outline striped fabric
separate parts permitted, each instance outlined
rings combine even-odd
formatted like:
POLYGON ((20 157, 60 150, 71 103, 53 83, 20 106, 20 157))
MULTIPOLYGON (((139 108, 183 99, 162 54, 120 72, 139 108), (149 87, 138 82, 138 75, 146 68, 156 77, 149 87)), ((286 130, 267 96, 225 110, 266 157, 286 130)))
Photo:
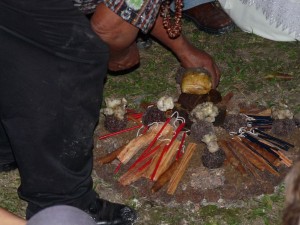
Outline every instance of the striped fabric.
POLYGON ((75 6, 79 8, 83 13, 88 14, 92 13, 100 2, 102 2, 110 9, 125 20, 141 30, 142 32, 147 33, 152 27, 155 21, 159 11, 160 6, 163 0, 73 0, 75 6))

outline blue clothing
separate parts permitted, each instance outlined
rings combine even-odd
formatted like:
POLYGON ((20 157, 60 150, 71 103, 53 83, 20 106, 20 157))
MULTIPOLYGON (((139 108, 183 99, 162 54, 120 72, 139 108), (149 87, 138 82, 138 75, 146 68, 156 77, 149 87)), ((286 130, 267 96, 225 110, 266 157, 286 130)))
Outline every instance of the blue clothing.
MULTIPOLYGON (((183 10, 187 10, 197 6, 203 4, 210 2, 214 2, 214 0, 184 0, 183 3, 184 3, 184 7, 183 10)), ((173 0, 170 7, 172 11, 174 11, 174 7, 175 9, 174 4, 175 6, 174 2, 173 0)))
POLYGON ((39 225, 43 224, 52 225, 96 225, 96 223, 88 214, 81 210, 77 208, 71 206, 63 205, 56 205, 58 206, 53 206, 45 209, 41 211, 35 215, 28 221, 27 225, 39 225))
POLYGON ((210 2, 212 2, 215 0, 184 0, 184 6, 183 10, 187 10, 196 6, 210 2))

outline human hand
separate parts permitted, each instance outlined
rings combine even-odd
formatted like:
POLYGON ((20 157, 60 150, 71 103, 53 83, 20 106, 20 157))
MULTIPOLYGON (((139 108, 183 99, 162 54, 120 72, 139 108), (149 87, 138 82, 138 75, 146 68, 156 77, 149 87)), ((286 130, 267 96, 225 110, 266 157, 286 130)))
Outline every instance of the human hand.
POLYGON ((181 63, 181 66, 187 69, 188 68, 195 68, 200 67, 206 69, 210 74, 212 78, 212 88, 215 88, 214 89, 218 86, 220 79, 220 71, 218 67, 211 56, 209 54, 190 45, 189 47, 185 48, 186 49, 183 51, 187 53, 181 55, 179 59, 181 63))

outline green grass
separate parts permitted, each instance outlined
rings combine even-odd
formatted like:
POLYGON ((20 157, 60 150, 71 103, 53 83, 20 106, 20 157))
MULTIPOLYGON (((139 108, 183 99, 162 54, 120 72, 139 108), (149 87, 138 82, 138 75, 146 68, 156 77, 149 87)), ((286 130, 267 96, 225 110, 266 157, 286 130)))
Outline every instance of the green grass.
MULTIPOLYGON (((298 42, 275 42, 267 40, 252 34, 248 34, 236 29, 230 34, 219 36, 212 36, 196 30, 192 23, 184 21, 184 32, 194 45, 206 51, 212 55, 222 71, 222 77, 218 89, 223 95, 232 90, 235 94, 241 94, 249 97, 249 101, 253 101, 263 105, 272 106, 284 101, 295 112, 300 112, 299 92, 300 74, 300 46, 298 42), (263 78, 272 71, 290 74, 294 77, 291 81, 273 80, 269 81, 263 78)), ((227 224, 231 225, 244 224, 266 225, 270 224, 275 225, 280 224, 281 213, 283 206, 283 186, 278 193, 263 196, 259 199, 252 199, 246 200, 243 206, 234 206, 227 208, 221 208, 214 206, 205 206, 195 211, 183 208, 164 208, 160 206, 152 206, 139 208, 140 212, 148 215, 147 225, 170 224, 180 224, 184 220, 189 221, 188 224, 219 225, 227 224)), ((175 81, 175 76, 179 65, 175 57, 168 51, 155 42, 151 48, 140 52, 141 58, 141 67, 127 75, 117 76, 109 75, 105 87, 104 96, 115 97, 125 97, 128 101, 130 108, 138 108, 141 102, 151 102, 156 101, 158 97, 166 94, 172 96, 177 94, 177 87, 175 81)), ((17 197, 17 191, 20 181, 17 172, 0 173, 0 205, 18 214, 23 216, 26 204, 17 197)))

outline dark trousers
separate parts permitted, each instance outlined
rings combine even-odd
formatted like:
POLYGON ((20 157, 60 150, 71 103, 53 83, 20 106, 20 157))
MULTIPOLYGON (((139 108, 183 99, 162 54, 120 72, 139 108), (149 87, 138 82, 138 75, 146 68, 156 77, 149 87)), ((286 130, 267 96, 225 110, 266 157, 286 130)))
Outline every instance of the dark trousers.
POLYGON ((0 0, 0 7, 1 14, 0 19, 0 160, 9 161, 16 160, 20 172, 21 184, 18 190, 20 197, 28 202, 27 216, 28 218, 43 208, 53 205, 62 204, 72 205, 79 208, 84 209, 95 199, 96 194, 93 190, 91 177, 92 165, 93 132, 98 120, 103 88, 103 82, 106 72, 108 56, 107 48, 103 43, 91 30, 87 19, 68 3, 63 6, 63 1, 53 1, 52 5, 61 2, 62 6, 57 6, 48 11, 49 15, 42 13, 43 21, 37 16, 38 9, 33 13, 26 8, 16 9, 17 1, 10 0, 3 4, 0 0), (56 29, 53 25, 55 14, 60 14, 56 29), (15 20, 13 16, 21 16, 23 20, 15 20))

